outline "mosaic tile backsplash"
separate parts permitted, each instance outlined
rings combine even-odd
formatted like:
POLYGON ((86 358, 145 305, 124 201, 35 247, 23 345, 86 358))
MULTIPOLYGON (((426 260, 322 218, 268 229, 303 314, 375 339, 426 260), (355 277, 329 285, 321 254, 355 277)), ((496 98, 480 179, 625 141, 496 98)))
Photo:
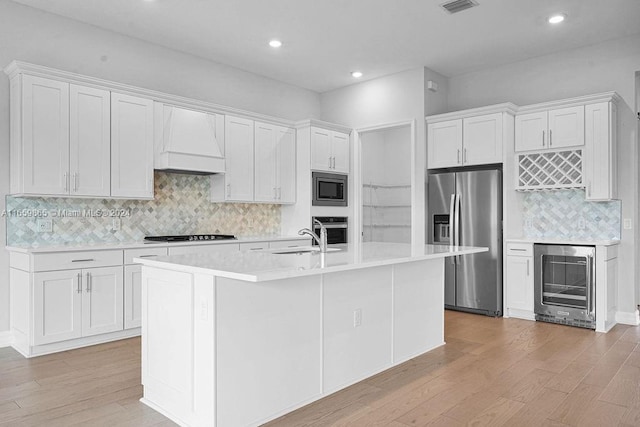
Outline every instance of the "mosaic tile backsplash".
POLYGON ((82 199, 68 198, 22 198, 7 196, 6 203, 7 212, 12 214, 7 216, 7 244, 13 246, 130 242, 142 240, 145 235, 163 235, 221 233, 239 236, 276 235, 280 234, 280 206, 270 204, 216 203, 209 202, 210 179, 206 176, 167 173, 155 171, 155 200, 82 199), (37 233, 37 218, 22 215, 42 215, 45 212, 53 221, 53 232, 37 233), (121 230, 113 231, 113 215, 121 215, 121 230))
POLYGON ((621 201, 599 202, 585 202, 585 190, 565 190, 525 193, 523 203, 524 235, 528 238, 554 238, 584 240, 613 240, 620 239, 621 231, 621 201))

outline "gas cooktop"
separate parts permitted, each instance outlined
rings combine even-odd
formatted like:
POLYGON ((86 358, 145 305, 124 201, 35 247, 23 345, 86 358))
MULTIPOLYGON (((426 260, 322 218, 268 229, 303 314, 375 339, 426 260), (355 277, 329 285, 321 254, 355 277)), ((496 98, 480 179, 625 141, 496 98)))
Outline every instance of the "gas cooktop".
POLYGON ((196 241, 226 240, 236 239, 235 235, 213 234, 196 234, 192 235, 184 235, 162 236, 145 236, 144 240, 152 242, 173 242, 196 241))

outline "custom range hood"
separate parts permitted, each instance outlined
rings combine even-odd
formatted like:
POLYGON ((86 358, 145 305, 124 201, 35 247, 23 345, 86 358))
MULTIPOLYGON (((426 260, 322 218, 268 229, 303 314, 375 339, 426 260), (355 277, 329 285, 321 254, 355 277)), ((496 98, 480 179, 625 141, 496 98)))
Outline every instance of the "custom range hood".
POLYGON ((224 145, 224 115, 208 113, 156 102, 154 106, 154 125, 155 151, 154 169, 170 172, 206 175, 225 172, 224 145))

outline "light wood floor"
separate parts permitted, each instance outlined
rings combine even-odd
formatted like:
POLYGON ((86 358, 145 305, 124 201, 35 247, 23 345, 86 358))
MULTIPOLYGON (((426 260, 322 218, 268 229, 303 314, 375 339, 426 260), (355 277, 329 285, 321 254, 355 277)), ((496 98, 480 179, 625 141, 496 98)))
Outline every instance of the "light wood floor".
MULTIPOLYGON (((464 425, 547 426, 640 426, 640 327, 617 326, 607 335, 565 326, 508 319, 498 319, 447 311, 445 327, 447 345, 269 423, 268 427, 297 426, 460 426, 464 425)), ((11 349, 0 349, 0 425, 53 426, 174 426, 167 419, 138 402, 142 392, 140 384, 140 339, 131 339, 27 360, 11 349)))

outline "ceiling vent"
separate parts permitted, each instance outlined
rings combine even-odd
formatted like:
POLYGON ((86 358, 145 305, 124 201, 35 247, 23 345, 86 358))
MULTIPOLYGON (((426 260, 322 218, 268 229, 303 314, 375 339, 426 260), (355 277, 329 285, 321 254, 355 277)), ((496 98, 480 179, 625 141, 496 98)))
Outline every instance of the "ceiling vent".
POLYGON ((439 5, 443 8, 449 13, 452 14, 460 12, 479 5, 476 0, 452 0, 439 5))

